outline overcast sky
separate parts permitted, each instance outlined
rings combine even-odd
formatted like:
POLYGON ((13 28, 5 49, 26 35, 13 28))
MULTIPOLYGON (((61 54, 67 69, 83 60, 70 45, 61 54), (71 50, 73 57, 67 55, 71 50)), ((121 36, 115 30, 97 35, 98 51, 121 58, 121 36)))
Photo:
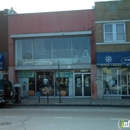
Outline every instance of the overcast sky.
POLYGON ((0 10, 9 9, 11 9, 11 7, 18 13, 27 13, 44 12, 59 11, 70 10, 76 10, 87 9, 91 9, 94 4, 95 1, 109 1, 107 0, 0 0, 0 10))

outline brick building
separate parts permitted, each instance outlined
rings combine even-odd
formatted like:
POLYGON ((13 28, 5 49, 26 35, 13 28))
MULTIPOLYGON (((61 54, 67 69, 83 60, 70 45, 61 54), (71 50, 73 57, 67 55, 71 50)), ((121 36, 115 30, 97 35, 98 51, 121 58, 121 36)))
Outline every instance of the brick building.
POLYGON ((11 10, 7 9, 6 9, 2 11, 0 11, 0 78, 4 78, 8 79, 8 63, 9 59, 8 54, 8 14, 12 14, 16 13, 11 7, 11 10))
POLYGON ((98 80, 97 83, 97 88, 98 88, 97 92, 98 98, 102 98, 108 96, 108 94, 113 97, 126 97, 130 96, 130 14, 130 10, 129 6, 130 4, 130 0, 123 0, 121 1, 116 1, 96 2, 95 5, 95 13, 96 33, 96 41, 97 61, 97 75, 96 75, 98 80))
MULTIPOLYGON (((8 72, 8 16, 4 14, 6 13, 4 11, 0 11, 0 76, 1 78, 5 77, 5 75, 7 75, 8 72)), ((6 76, 6 78, 8 77, 6 76)))
MULTIPOLYGON (((39 90, 40 92, 41 87, 48 90, 50 96, 58 96, 59 92, 63 95, 69 97, 79 97, 83 98, 86 97, 96 99, 97 97, 97 89, 95 83, 96 66, 95 35, 95 20, 94 9, 90 10, 85 10, 69 11, 55 12, 39 13, 23 14, 19 14, 9 15, 8 27, 8 31, 9 61, 9 78, 12 82, 17 83, 26 84, 25 90, 27 95, 36 95, 39 90), (58 90, 60 85, 60 91, 58 90)), ((44 97, 44 92, 40 94, 44 97)))

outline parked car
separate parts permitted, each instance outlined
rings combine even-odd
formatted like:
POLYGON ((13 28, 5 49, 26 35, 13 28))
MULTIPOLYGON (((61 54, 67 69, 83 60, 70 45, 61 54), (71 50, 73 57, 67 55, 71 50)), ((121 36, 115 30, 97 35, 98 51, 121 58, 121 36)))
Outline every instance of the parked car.
POLYGON ((20 91, 19 94, 17 90, 16 92, 17 89, 15 89, 13 83, 12 85, 11 81, 4 79, 0 79, 0 106, 3 106, 7 103, 15 102, 17 97, 17 101, 21 100, 20 99, 20 91))

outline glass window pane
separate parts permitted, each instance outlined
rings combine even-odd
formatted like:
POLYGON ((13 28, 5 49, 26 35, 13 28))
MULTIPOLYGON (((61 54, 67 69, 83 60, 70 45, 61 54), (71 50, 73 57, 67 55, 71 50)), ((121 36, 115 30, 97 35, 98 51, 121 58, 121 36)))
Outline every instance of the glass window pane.
POLYGON ((53 58, 71 58, 71 45, 70 38, 53 38, 53 58))
POLYGON ((121 94, 121 90, 120 81, 117 80, 119 80, 118 75, 119 71, 118 73, 118 68, 103 68, 103 80, 104 94, 109 94, 107 93, 112 94, 121 94))
POLYGON ((51 57, 51 37, 50 39, 48 38, 43 38, 45 39, 41 38, 43 39, 34 39, 33 51, 34 53, 34 65, 48 65, 52 64, 51 57))
POLYGON ((16 40, 15 45, 15 65, 21 66, 22 65, 32 65, 33 64, 33 60, 31 59, 33 59, 32 52, 32 42, 34 42, 30 39, 25 39, 27 40, 16 40))
POLYGON ((112 24, 108 24, 110 25, 105 25, 105 32, 112 32, 113 31, 112 28, 112 24))
POLYGON ((116 24, 116 40, 125 40, 125 31, 124 24, 116 24))
POLYGON ((105 41, 113 41, 113 34, 111 33, 105 33, 105 41))
POLYGON ((116 32, 124 32, 124 24, 116 24, 116 32))
POLYGON ((16 66, 20 66, 23 65, 22 56, 22 41, 20 40, 15 40, 15 64, 16 66))
POLYGON ((117 36, 117 40, 125 40, 125 36, 124 33, 118 33, 117 36))
POLYGON ((29 39, 30 40, 22 40, 22 55, 23 61, 23 65, 33 65, 33 61, 32 50, 32 45, 33 41, 29 39))
POLYGON ((73 57, 73 63, 90 63, 90 38, 88 37, 73 37, 72 39, 72 43, 73 57))
POLYGON ((44 58, 51 59, 51 38, 49 39, 45 38, 47 39, 44 39, 44 49, 45 47, 44 52, 44 58))
POLYGON ((42 39, 34 39, 33 49, 34 55, 34 59, 43 59, 43 51, 45 50, 44 47, 44 40, 42 39))
POLYGON ((33 49, 34 54, 34 58, 37 59, 50 59, 51 57, 51 39, 34 39, 34 46, 33 44, 34 48, 34 51, 33 49))
POLYGON ((32 40, 22 40, 22 55, 23 59, 32 59, 32 40))

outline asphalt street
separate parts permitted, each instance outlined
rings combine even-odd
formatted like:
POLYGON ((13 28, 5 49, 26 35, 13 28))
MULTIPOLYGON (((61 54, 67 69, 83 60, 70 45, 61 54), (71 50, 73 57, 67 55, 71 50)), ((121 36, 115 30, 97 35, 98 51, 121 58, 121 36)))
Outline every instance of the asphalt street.
POLYGON ((34 106, 36 107, 28 106, 29 107, 6 106, 8 107, 0 108, 0 130, 119 130, 118 125, 118 121, 121 119, 130 119, 130 111, 129 107, 124 108, 124 107, 85 107, 77 106, 79 107, 65 106, 34 106))

